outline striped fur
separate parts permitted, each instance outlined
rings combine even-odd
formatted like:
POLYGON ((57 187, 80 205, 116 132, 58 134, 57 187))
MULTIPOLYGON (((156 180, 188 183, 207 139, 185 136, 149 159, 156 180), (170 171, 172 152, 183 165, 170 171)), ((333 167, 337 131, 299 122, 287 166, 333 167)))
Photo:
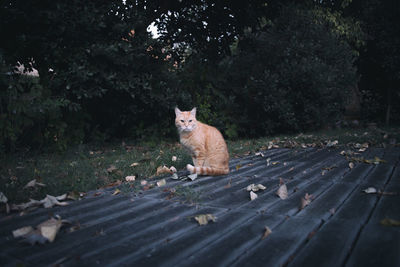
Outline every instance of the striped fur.
POLYGON ((208 175, 215 176, 227 174, 229 173, 229 168, 222 169, 218 168, 206 167, 195 167, 189 164, 187 164, 186 168, 191 174, 196 173, 200 175, 208 175))
POLYGON ((180 136, 180 142, 189 152, 192 157, 194 167, 188 163, 187 168, 191 173, 196 173, 200 175, 221 175, 229 173, 229 155, 226 143, 221 133, 216 128, 200 122, 196 120, 196 107, 190 111, 181 111, 177 108, 175 108, 176 118, 175 122, 180 136))

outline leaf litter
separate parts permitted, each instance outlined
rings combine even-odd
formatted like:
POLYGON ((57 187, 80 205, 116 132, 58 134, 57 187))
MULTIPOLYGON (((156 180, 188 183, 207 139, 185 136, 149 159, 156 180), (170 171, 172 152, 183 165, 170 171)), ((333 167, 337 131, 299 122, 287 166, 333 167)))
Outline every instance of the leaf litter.
POLYGON ((212 214, 199 214, 194 217, 196 221, 197 221, 199 225, 205 225, 209 223, 207 222, 213 221, 211 222, 216 222, 216 217, 212 214))
POLYGON ((280 185, 277 191, 276 190, 276 195, 277 195, 283 200, 287 198, 288 196, 288 194, 287 187, 282 178, 280 178, 280 185))
POLYGON ((23 238, 23 241, 32 244, 30 245, 35 245, 36 243, 43 244, 47 242, 53 243, 55 239, 57 234, 62 226, 66 224, 71 224, 66 220, 62 220, 60 216, 55 216, 41 223, 34 228, 31 226, 25 226, 17 229, 12 232, 14 238, 23 238))

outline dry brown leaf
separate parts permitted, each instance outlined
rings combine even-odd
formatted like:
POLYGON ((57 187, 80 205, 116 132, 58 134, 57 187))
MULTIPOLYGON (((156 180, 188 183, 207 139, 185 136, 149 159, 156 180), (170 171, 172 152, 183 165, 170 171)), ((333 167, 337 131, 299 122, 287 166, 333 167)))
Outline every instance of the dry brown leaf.
POLYGON ((172 173, 170 169, 167 166, 163 165, 165 166, 160 166, 158 167, 156 172, 156 176, 159 176, 163 174, 170 174, 172 173))
POLYGON ((125 179, 127 182, 131 182, 136 180, 136 176, 126 176, 125 179))
POLYGON ((267 226, 265 226, 265 231, 261 239, 263 240, 264 239, 268 237, 272 232, 272 230, 267 226))
POLYGON ((22 237, 30 233, 34 230, 32 226, 26 226, 21 228, 20 228, 13 231, 12 231, 14 238, 22 237))
POLYGON ((382 220, 381 219, 380 223, 385 226, 394 226, 399 227, 400 225, 400 221, 388 218, 386 218, 382 220))
POLYGON ((204 225, 208 224, 209 221, 213 221, 214 223, 216 221, 216 217, 214 215, 210 214, 199 214, 201 215, 197 215, 194 217, 195 219, 199 224, 200 225, 204 225))
POLYGON ((111 165, 109 166, 111 167, 107 168, 107 172, 110 173, 111 173, 117 170, 117 167, 115 165, 111 165))
POLYGON ((280 185, 280 186, 276 193, 282 200, 286 199, 288 197, 288 193, 286 184, 284 184, 280 185))
POLYGON ((121 193, 120 189, 115 189, 115 191, 111 194, 113 195, 117 195, 117 194, 121 193))
POLYGON ((254 154, 257 156, 265 157, 263 156, 265 156, 262 152, 258 152, 254 154))
POLYGON ((42 223, 37 226, 38 230, 40 230, 42 236, 49 240, 49 242, 53 242, 54 241, 57 234, 62 225, 62 221, 59 219, 52 218, 42 223))
POLYGON ((69 204, 68 202, 59 202, 66 199, 67 198, 67 194, 66 194, 56 197, 50 195, 46 195, 46 197, 41 201, 45 209, 46 208, 50 208, 56 205, 61 206, 65 206, 69 204))
POLYGON ((300 209, 301 210, 303 209, 311 203, 312 199, 312 195, 309 195, 307 192, 304 197, 301 198, 301 202, 300 209))
POLYGON ((32 180, 25 185, 24 188, 26 188, 33 187, 31 188, 38 186, 45 187, 46 185, 42 183, 37 182, 37 181, 38 180, 34 179, 32 180))
POLYGON ((264 190, 267 188, 264 185, 260 184, 254 185, 256 184, 249 184, 251 185, 247 186, 246 190, 249 191, 257 192, 259 190, 264 190))
POLYGON ((255 200, 258 196, 257 194, 252 191, 250 191, 250 197, 251 201, 255 200))
POLYGON ((166 185, 166 180, 165 179, 161 179, 163 180, 159 180, 157 183, 157 186, 160 187, 166 185))

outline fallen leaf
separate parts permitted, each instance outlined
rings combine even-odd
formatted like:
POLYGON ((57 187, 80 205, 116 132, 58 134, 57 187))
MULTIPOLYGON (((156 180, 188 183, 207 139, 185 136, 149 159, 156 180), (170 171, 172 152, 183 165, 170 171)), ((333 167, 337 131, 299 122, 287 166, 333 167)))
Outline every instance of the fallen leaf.
POLYGON ((172 173, 176 173, 177 171, 177 169, 173 166, 172 166, 169 168, 172 173))
POLYGON ((40 230, 42 236, 49 240, 49 242, 53 242, 54 241, 57 234, 62 225, 62 221, 59 219, 52 218, 42 223, 37 226, 38 230, 40 230))
POLYGON ((167 166, 163 165, 165 166, 160 166, 158 167, 156 172, 156 176, 159 176, 163 174, 170 174, 172 173, 170 169, 167 166))
POLYGON ((266 238, 272 233, 271 229, 267 226, 265 226, 265 231, 261 239, 262 239, 262 240, 266 238))
POLYGON ((45 209, 46 208, 50 208, 56 205, 60 206, 64 206, 68 205, 68 202, 59 202, 66 199, 67 198, 67 194, 64 194, 64 195, 57 197, 52 196, 50 195, 46 195, 46 197, 41 201, 45 209))
POLYGON ((166 180, 165 179, 161 179, 163 180, 159 180, 157 183, 157 186, 160 187, 166 185, 166 180))
POLYGON ((177 157, 176 156, 172 156, 172 159, 171 159, 173 162, 177 161, 177 157))
POLYGON ((131 182, 131 181, 135 181, 136 177, 137 176, 126 176, 125 179, 126 181, 131 182))
POLYGON ((361 191, 366 193, 369 194, 373 194, 377 193, 377 189, 373 187, 368 187, 370 188, 367 188, 361 191))
POLYGON ((398 226, 396 227, 400 226, 400 221, 388 218, 386 218, 382 220, 381 219, 380 223, 385 226, 398 226))
POLYGON ((276 165, 280 163, 277 161, 275 162, 271 162, 272 165, 276 165))
POLYGON ((107 167, 107 172, 110 173, 111 173, 117 170, 116 166, 115 165, 111 165, 108 169, 107 167))
POLYGON ((15 238, 22 237, 30 233, 34 230, 32 226, 26 226, 21 228, 20 228, 13 231, 12 232, 12 233, 14 237, 15 238))
POLYGON ((176 173, 174 173, 171 178, 175 180, 179 179, 178 174, 176 173))
POLYGON ((195 219, 199 224, 200 225, 204 225, 208 224, 209 221, 213 221, 214 223, 216 221, 216 217, 214 215, 210 214, 201 214, 199 215, 198 215, 194 217, 195 219))
POLYGON ((325 146, 329 147, 333 147, 337 145, 338 144, 338 140, 334 140, 336 141, 328 141, 327 145, 325 146))
POLYGON ((195 174, 188 175, 188 178, 192 181, 194 181, 198 176, 198 174, 197 173, 193 173, 195 174))
POLYGON ((354 168, 354 163, 352 162, 349 163, 349 168, 352 169, 354 168))
POLYGON ((304 209, 305 207, 311 203, 312 199, 312 195, 309 195, 307 192, 304 197, 301 198, 301 201, 300 210, 304 209))
POLYGON ((250 191, 250 197, 251 201, 252 201, 258 197, 258 195, 252 191, 250 191))
POLYGON ((0 203, 7 203, 8 201, 7 197, 1 192, 0 193, 0 203))
POLYGON ((36 186, 38 186, 45 187, 46 185, 42 183, 37 182, 37 181, 38 180, 34 179, 32 180, 25 185, 24 188, 27 188, 32 187, 32 188, 36 186))
POLYGON ((280 186, 276 193, 282 200, 286 199, 288 197, 288 193, 286 184, 284 184, 280 185, 280 186))
POLYGON ((141 183, 142 186, 147 184, 148 182, 146 180, 142 180, 141 183))
POLYGON ((262 152, 258 152, 254 154, 257 156, 265 157, 263 156, 265 156, 262 152))
POLYGON ((288 170, 291 171, 295 170, 294 169, 294 167, 292 167, 288 170))
POLYGON ((267 160, 267 166, 271 165, 270 164, 271 158, 267 158, 266 162, 267 160))
POLYGON ((112 195, 116 195, 120 193, 121 193, 120 189, 116 188, 118 189, 114 189, 116 190, 112 193, 112 195))
POLYGON ((99 191, 97 192, 96 192, 92 195, 96 197, 102 194, 103 193, 99 191))
POLYGON ((108 188, 118 186, 122 184, 122 182, 119 178, 117 181, 107 184, 109 185, 104 186, 104 188, 108 188))
POLYGON ((242 166, 243 165, 236 165, 236 171, 238 171, 242 166))
POLYGON ((131 164, 130 167, 135 167, 139 165, 139 163, 137 162, 135 162, 131 164))
POLYGON ((251 185, 247 186, 246 190, 249 191, 257 192, 259 190, 264 190, 267 188, 264 185, 260 184, 254 185, 256 184, 249 184, 251 185))

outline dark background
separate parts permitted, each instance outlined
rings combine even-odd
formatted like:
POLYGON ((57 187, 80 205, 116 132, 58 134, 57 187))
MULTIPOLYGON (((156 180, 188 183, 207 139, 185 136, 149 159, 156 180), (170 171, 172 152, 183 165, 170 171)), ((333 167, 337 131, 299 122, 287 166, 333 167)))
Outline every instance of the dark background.
POLYGON ((239 1, 157 1, 55 1, 51 0, 29 1, 0 1, 0 149, 7 152, 23 147, 66 149, 69 145, 85 142, 101 142, 121 138, 160 140, 176 137, 173 108, 177 105, 182 110, 198 107, 198 119, 218 127, 227 138, 250 138, 272 134, 291 133, 337 127, 361 126, 372 122, 380 125, 398 125, 400 120, 400 65, 400 3, 394 0, 290 1, 259 0, 239 1), (14 71, 19 62, 28 70, 35 68, 40 76, 21 75, 14 71), (154 40, 146 29, 154 21, 161 36, 154 40))

